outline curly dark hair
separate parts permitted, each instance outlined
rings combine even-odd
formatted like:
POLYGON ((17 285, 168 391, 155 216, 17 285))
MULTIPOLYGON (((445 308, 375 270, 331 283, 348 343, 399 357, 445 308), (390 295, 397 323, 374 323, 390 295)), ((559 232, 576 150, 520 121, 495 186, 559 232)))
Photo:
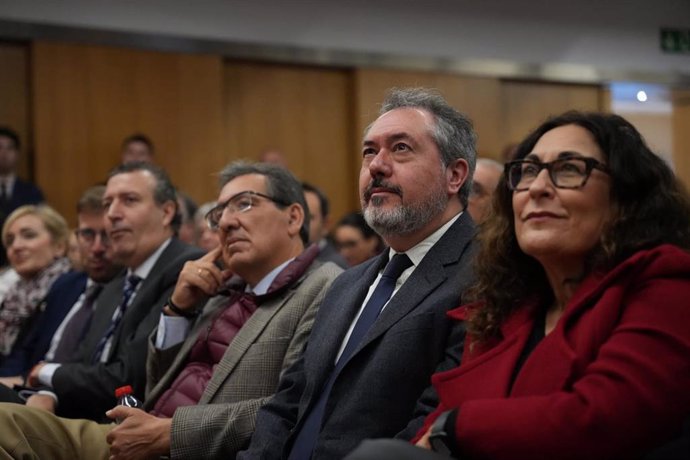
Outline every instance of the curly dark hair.
MULTIPOLYGON (((548 131, 564 125, 577 125, 589 131, 604 154, 611 178, 612 219, 602 233, 597 246, 587 256, 587 273, 607 271, 639 250, 667 243, 690 250, 690 200, 685 189, 665 162, 651 151, 635 127, 619 115, 570 111, 547 120, 519 144, 515 159, 521 159, 530 154, 537 141, 548 131)), ((481 226, 478 234, 479 250, 475 262, 476 283, 466 292, 466 299, 481 301, 481 306, 472 310, 468 324, 468 331, 475 339, 482 341, 499 336, 499 327, 509 315, 527 300, 551 301, 553 294, 541 264, 520 249, 516 238, 512 205, 512 193, 507 186, 504 172, 497 188, 490 215, 481 226)))

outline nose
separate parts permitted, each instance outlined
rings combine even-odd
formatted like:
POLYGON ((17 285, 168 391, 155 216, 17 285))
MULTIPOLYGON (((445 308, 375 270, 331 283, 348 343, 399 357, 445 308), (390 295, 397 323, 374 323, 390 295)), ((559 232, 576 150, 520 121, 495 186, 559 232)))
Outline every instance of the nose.
POLYGON ((109 244, 109 241, 105 229, 95 233, 94 240, 92 246, 92 250, 97 251, 104 252, 109 244))
POLYGON ((554 191, 554 185, 550 178, 548 170, 544 167, 537 175, 529 187, 529 191, 530 195, 534 196, 538 196, 552 194, 554 191))
POLYGON ((239 226, 238 216, 238 212, 229 212, 227 208, 224 208, 218 223, 218 228, 220 232, 226 232, 239 226))
POLYGON ((370 173, 372 177, 381 176, 387 177, 391 175, 392 167, 390 153, 386 148, 382 148, 374 157, 370 162, 368 167, 370 173))

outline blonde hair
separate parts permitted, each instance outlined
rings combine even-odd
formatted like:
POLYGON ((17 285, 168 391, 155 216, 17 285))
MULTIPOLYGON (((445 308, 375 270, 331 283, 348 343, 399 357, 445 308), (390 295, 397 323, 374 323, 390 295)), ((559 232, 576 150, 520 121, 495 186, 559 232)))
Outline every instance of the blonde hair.
POLYGON ((52 207, 42 204, 40 205, 25 205, 18 208, 9 215, 2 228, 2 239, 3 243, 7 248, 7 235, 9 227, 17 220, 23 216, 34 215, 40 219, 49 233, 54 244, 58 245, 62 244, 66 251, 69 234, 69 228, 64 218, 56 211, 52 207))

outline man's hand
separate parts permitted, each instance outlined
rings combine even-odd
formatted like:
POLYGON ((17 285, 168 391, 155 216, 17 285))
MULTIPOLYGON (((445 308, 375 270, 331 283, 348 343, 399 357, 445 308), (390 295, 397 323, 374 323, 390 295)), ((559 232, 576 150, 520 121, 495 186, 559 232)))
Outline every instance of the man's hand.
POLYGON ((39 373, 40 371, 46 363, 44 362, 40 362, 34 366, 27 377, 26 382, 27 380, 27 385, 33 387, 37 387, 41 385, 39 378, 39 373))
MULTIPOLYGON (((221 247, 217 247, 199 259, 186 262, 181 271, 176 285, 171 297, 174 304, 182 310, 189 310, 206 297, 210 297, 216 295, 223 283, 232 276, 231 270, 222 270, 214 263, 222 257, 222 251, 221 247)), ((175 313, 166 308, 167 313, 175 313)))
POLYGON ((415 445, 418 447, 423 448, 430 450, 432 450, 431 446, 429 442, 429 437, 431 433, 431 428, 429 428, 425 434, 419 439, 415 445))
POLYGON ((172 419, 160 418, 151 415, 139 409, 122 406, 117 406, 105 414, 110 418, 123 420, 108 433, 106 439, 110 446, 111 460, 121 460, 156 459, 162 455, 168 454, 170 450, 170 435, 172 419))
POLYGON ((56 400, 52 396, 44 394, 34 394, 28 398, 26 402, 26 406, 45 410, 51 413, 55 413, 56 405, 56 400))
POLYGON ((15 385, 22 385, 24 382, 23 378, 19 376, 16 376, 12 377, 1 377, 0 380, 0 384, 1 384, 9 388, 11 388, 15 385))

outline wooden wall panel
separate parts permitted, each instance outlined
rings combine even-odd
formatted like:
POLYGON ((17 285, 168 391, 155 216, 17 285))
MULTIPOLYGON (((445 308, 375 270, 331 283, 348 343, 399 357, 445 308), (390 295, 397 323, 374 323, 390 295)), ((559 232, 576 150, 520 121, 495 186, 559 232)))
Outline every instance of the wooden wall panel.
POLYGON ((344 70, 228 61, 225 65, 225 78, 226 144, 231 157, 255 161, 264 150, 277 149, 283 152, 287 160, 289 169, 302 180, 310 182, 324 190, 331 202, 333 220, 359 206, 352 191, 356 186, 355 165, 358 155, 351 141, 351 121, 352 105, 350 72, 344 70))
POLYGON ((598 85, 574 85, 538 82, 525 82, 503 81, 501 94, 502 106, 501 118, 496 120, 503 127, 504 145, 519 142, 532 130, 551 115, 556 115, 571 109, 590 111, 607 110, 608 104, 604 102, 605 98, 598 85))
POLYGON ((135 132, 142 132, 150 136, 156 146, 155 161, 166 169, 177 186, 199 202, 214 199, 217 195, 216 181, 210 177, 226 163, 228 157, 223 153, 222 64, 221 57, 151 52, 117 48, 38 42, 33 45, 33 62, 34 120, 36 151, 35 171, 37 181, 50 201, 67 217, 73 218, 76 200, 84 188, 104 180, 108 171, 119 162, 120 148, 123 138, 135 132))
POLYGON ((32 179, 31 168, 33 149, 31 133, 31 127, 29 123, 29 109, 28 68, 29 54, 27 45, 4 43, 0 43, 0 125, 12 128, 19 134, 22 144, 22 151, 17 170, 19 176, 28 180, 32 179))
POLYGON ((361 146, 361 137, 366 126, 376 119, 378 111, 388 89, 395 87, 426 87, 438 89, 450 104, 470 117, 473 121, 478 137, 478 152, 480 156, 497 158, 503 146, 500 126, 495 122, 501 116, 500 81, 494 78, 480 78, 428 72, 408 72, 388 70, 360 69, 355 72, 355 81, 357 108, 356 115, 356 146, 361 146))

